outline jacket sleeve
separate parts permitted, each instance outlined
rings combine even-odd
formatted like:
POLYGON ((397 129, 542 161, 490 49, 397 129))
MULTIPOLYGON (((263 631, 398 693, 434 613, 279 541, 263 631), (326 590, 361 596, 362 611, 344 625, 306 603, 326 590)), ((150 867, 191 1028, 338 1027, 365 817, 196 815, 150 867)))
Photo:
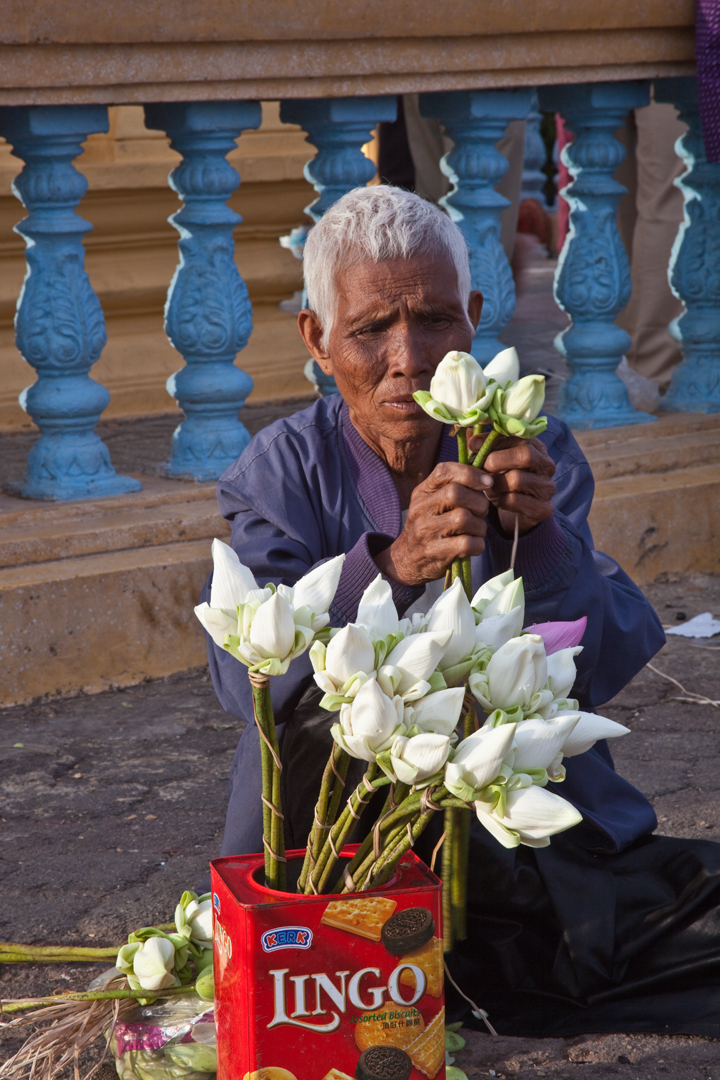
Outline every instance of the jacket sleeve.
MULTIPOLYGON (((613 559, 595 549, 587 519, 594 492, 594 482, 589 465, 568 427, 553 417, 543 438, 556 464, 555 516, 520 539, 515 568, 523 574, 526 598, 526 623, 576 619, 587 615, 588 625, 582 642, 583 651, 576 659, 578 674, 573 693, 584 709, 595 709, 611 699, 634 677, 666 642, 660 621, 646 597, 613 559)), ((488 552, 492 565, 490 573, 498 573, 509 566, 513 539, 502 532, 497 518, 491 518, 488 530, 488 552)))

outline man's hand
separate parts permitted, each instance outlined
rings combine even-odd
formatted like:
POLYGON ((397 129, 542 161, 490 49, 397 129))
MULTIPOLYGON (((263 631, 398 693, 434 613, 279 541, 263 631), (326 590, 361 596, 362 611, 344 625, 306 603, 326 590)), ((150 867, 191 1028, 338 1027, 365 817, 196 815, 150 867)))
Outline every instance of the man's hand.
MULTIPOLYGON (((497 509, 501 524, 506 533, 512 534, 515 527, 515 515, 519 517, 519 535, 523 534, 553 515, 552 498, 555 492, 555 485, 551 478, 555 471, 555 466, 544 444, 538 438, 526 439, 501 437, 495 443, 482 469, 493 478, 493 486, 488 492, 488 498, 497 509)), ((469 439, 470 449, 474 452, 479 450, 485 436, 474 436, 469 439)))
POLYGON ((486 527, 485 517, 490 507, 486 495, 494 481, 485 471, 466 465, 444 462, 437 465, 429 477, 413 490, 404 530, 393 544, 375 557, 375 563, 383 574, 402 584, 418 587, 441 577, 454 558, 479 555, 483 552, 486 527))

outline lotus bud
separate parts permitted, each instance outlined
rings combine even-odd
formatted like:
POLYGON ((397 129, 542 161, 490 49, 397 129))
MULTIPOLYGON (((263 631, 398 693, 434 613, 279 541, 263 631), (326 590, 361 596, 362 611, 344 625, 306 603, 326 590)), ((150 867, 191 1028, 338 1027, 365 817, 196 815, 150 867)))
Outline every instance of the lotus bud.
POLYGON ((398 632, 399 622, 397 613, 392 596, 392 590, 388 582, 379 574, 362 595, 358 608, 357 623, 365 629, 372 639, 381 639, 398 632))
POLYGON ((549 837, 574 826, 582 821, 582 815, 566 800, 536 785, 532 785, 507 792, 505 811, 501 816, 495 811, 490 811, 487 803, 476 800, 475 807, 479 822, 506 848, 512 848, 522 844, 532 847, 545 847, 549 845, 549 837))
POLYGON ((410 738, 400 736, 395 739, 390 750, 390 757, 394 773, 399 781, 406 784, 420 784, 440 771, 447 760, 451 740, 446 736, 435 734, 420 734, 410 738))
POLYGON ((370 673, 374 670, 375 659, 372 641, 364 629, 354 624, 348 624, 331 639, 327 647, 325 657, 325 671, 338 689, 359 672, 370 673))
POLYGON ((507 724, 496 728, 482 728, 461 742, 457 748, 452 760, 445 766, 445 786, 457 797, 470 802, 476 797, 476 793, 492 782, 498 775, 504 760, 509 755, 516 729, 516 724, 507 724))
POLYGON ((524 635, 519 638, 514 638, 499 648, 491 658, 484 673, 470 675, 469 681, 470 689, 488 712, 498 708, 507 712, 518 706, 527 710, 533 697, 544 687, 547 680, 547 662, 542 639, 536 635, 524 635))
POLYGON ((451 636, 450 630, 439 632, 426 632, 404 638, 386 658, 386 667, 398 669, 400 677, 394 688, 394 693, 404 696, 412 692, 417 684, 425 684, 427 693, 427 681, 441 660, 451 636))
POLYGON ((524 619, 524 589, 522 576, 509 583, 496 594, 484 608, 482 612, 483 620, 501 614, 505 614, 515 609, 521 610, 521 626, 524 619))
POLYGON ((516 637, 521 633, 523 618, 523 610, 520 606, 504 614, 491 615, 488 619, 484 615, 481 621, 475 628, 475 636, 476 644, 490 649, 497 650, 512 638, 516 637))
POLYGON ((512 568, 506 571, 489 579, 480 587, 471 600, 471 606, 480 613, 483 613, 489 602, 503 590, 503 588, 514 580, 514 572, 512 568))
POLYGON ((547 657, 547 667, 548 673, 547 684, 555 699, 566 699, 569 695, 576 678, 576 667, 573 657, 582 651, 582 647, 576 646, 572 648, 568 648, 558 651, 547 657))
POLYGON ((263 659, 275 657, 282 660, 292 651, 295 637, 295 626, 292 609, 289 604, 277 591, 258 608, 254 616, 250 630, 250 643, 263 659))
POLYGON ((450 631, 451 635, 439 665, 441 670, 453 666, 472 654, 475 644, 475 620, 473 611, 463 588, 461 581, 457 579, 450 588, 444 591, 428 612, 427 629, 432 632, 450 631))
POLYGON ((125 972, 131 989, 140 990, 156 991, 178 985, 179 981, 174 973, 176 954, 175 945, 165 937, 153 936, 142 942, 123 946, 119 953, 117 966, 125 972))
POLYGON ((447 354, 439 364, 430 383, 430 393, 435 400, 440 402, 460 416, 470 410, 483 395, 487 382, 482 368, 470 354, 458 351, 447 354))
POLYGON ((507 416, 530 423, 537 417, 543 406, 545 397, 545 378, 541 375, 528 375, 517 382, 502 395, 502 412, 507 416))
POLYGON ((511 347, 500 352, 493 359, 483 370, 486 379, 493 380, 504 387, 508 381, 515 383, 520 379, 520 370, 518 354, 515 348, 511 347))
POLYGON ((429 694, 404 708, 404 723, 407 728, 417 726, 424 732, 451 736, 459 722, 466 690, 462 687, 448 689, 429 694))
POLYGON ((533 769, 543 769, 549 771, 562 751, 564 743, 569 737, 579 719, 578 714, 567 714, 552 721, 537 719, 525 720, 517 725, 513 743, 514 753, 513 771, 522 772, 533 769))
POLYGON ((604 717, 592 713, 578 712, 579 719, 563 745, 562 750, 564 757, 576 756, 585 752, 591 748, 597 740, 620 737, 630 733, 630 729, 621 724, 604 717))
POLYGON ((352 703, 343 705, 340 714, 340 723, 332 727, 333 738, 354 758, 367 761, 375 761, 377 754, 389 748, 402 723, 402 703, 399 698, 393 700, 383 693, 375 679, 369 679, 359 690, 352 703))

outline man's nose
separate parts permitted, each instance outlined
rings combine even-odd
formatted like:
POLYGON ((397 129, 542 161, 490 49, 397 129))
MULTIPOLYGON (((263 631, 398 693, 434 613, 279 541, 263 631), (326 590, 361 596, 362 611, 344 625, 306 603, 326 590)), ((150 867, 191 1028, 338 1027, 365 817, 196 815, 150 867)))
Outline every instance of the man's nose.
POLYGON ((411 325, 400 325, 393 328, 388 350, 388 371, 391 376, 417 379, 425 375, 431 378, 437 363, 428 354, 427 342, 423 340, 423 335, 411 325))

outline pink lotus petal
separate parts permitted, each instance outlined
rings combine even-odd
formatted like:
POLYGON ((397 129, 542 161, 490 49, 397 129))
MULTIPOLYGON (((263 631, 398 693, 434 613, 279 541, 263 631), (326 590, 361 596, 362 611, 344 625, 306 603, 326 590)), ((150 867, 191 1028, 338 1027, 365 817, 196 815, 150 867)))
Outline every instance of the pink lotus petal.
POLYGON ((584 634, 587 624, 587 616, 574 621, 559 621, 534 624, 525 628, 523 632, 537 634, 543 638, 547 656, 551 655, 563 649, 579 645, 584 634))

